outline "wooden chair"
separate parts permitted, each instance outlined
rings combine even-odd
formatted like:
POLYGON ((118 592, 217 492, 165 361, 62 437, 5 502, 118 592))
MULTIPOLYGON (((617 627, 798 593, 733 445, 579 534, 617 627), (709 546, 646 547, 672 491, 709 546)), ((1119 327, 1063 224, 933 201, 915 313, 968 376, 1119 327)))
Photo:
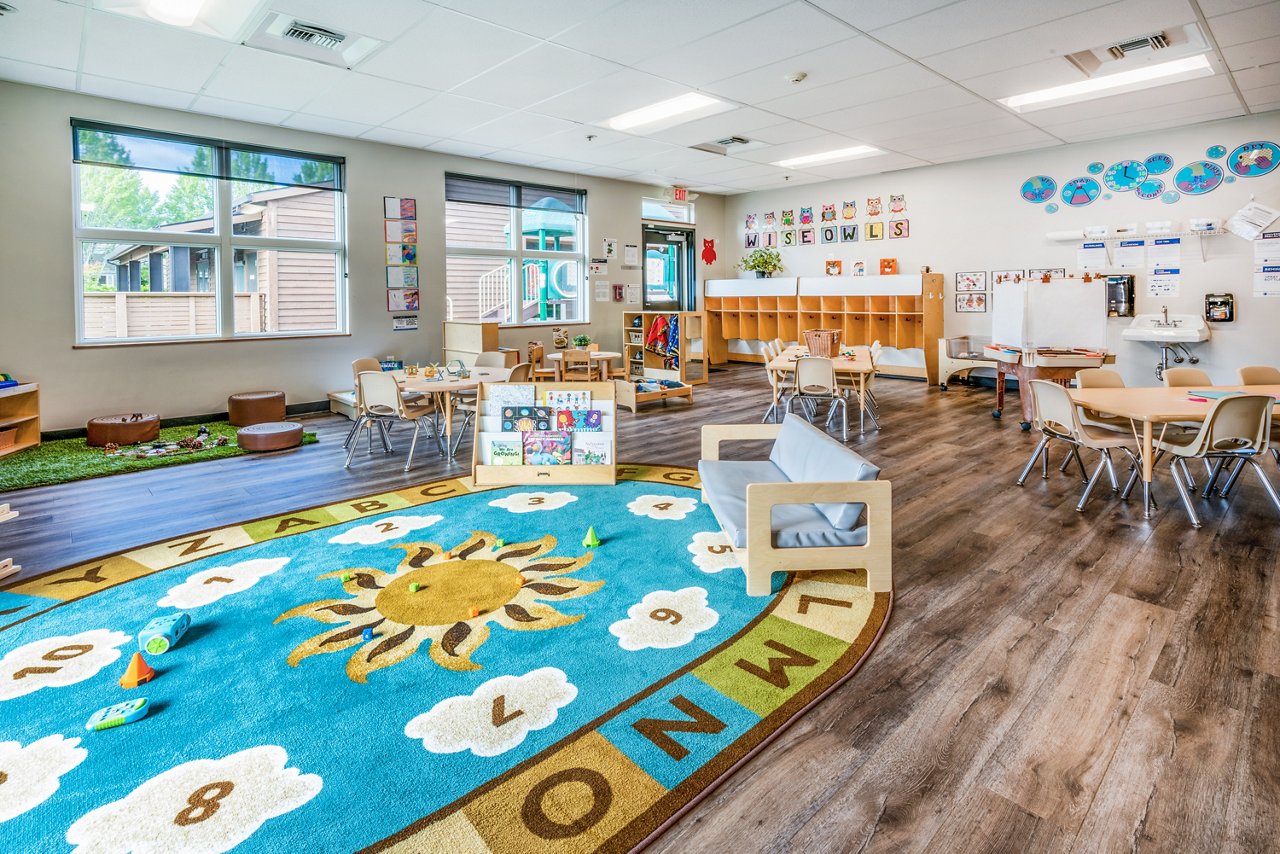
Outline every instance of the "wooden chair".
POLYGON ((545 381, 554 381, 556 376, 555 369, 546 366, 545 348, 543 344, 531 341, 528 345, 527 362, 532 366, 531 377, 534 382, 545 381))
POLYGON ((594 381, 599 378, 595 363, 591 357, 591 351, 582 349, 575 349, 562 352, 562 371, 561 378, 565 381, 594 381))
POLYGON ((789 377, 787 373, 769 368, 769 363, 781 353, 775 342, 766 342, 763 347, 764 362, 767 380, 770 386, 772 396, 772 400, 764 415, 761 419, 762 423, 769 420, 771 416, 776 424, 780 421, 779 415, 781 410, 782 397, 789 377))

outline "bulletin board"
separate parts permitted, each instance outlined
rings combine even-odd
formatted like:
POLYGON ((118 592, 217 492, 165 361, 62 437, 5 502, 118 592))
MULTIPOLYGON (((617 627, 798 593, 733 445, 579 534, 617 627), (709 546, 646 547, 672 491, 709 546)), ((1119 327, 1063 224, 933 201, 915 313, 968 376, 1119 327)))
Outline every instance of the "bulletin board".
POLYGON ((992 342, 1014 347, 1107 349, 1107 315, 1104 281, 1098 277, 1086 282, 1078 278, 1056 278, 1047 283, 1041 281, 999 282, 994 285, 993 295, 992 342))

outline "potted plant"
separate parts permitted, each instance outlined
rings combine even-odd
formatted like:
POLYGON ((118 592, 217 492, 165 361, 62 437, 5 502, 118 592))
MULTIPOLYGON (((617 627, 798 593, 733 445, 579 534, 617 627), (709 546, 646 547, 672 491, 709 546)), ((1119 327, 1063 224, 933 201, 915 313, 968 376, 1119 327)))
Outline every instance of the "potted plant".
POLYGON ((573 346, 578 349, 582 349, 585 348, 591 344, 591 338, 587 335, 577 335, 572 339, 573 346))
POLYGON ((777 250, 769 248, 757 248, 748 253, 738 264, 739 268, 746 271, 754 271, 758 278, 771 277, 774 273, 783 271, 780 254, 777 250))

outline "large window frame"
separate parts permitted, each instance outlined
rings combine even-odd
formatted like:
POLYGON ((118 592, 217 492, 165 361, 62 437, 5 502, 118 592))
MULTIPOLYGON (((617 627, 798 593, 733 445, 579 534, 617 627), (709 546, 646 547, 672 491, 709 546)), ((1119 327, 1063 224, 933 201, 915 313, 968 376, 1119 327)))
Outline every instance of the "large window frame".
MULTIPOLYGON (((72 176, 73 236, 75 265, 76 345, 85 347, 337 336, 349 334, 345 158, 333 156, 72 118, 71 122, 73 150, 72 176), (213 251, 212 290, 217 308, 214 334, 105 337, 86 338, 85 317, 84 246, 86 242, 157 245, 169 248, 208 249, 213 251), (211 147, 215 155, 208 175, 213 185, 212 233, 86 226, 83 221, 80 166, 85 165, 152 171, 172 171, 131 164, 122 166, 80 158, 79 134, 81 130, 123 135, 150 140, 211 147), (335 322, 333 327, 288 331, 236 331, 235 296, 238 291, 234 261, 237 252, 299 251, 334 255, 335 273, 335 322), (334 194, 334 230, 332 239, 235 234, 233 212, 235 185, 246 180, 235 176, 230 157, 238 151, 272 157, 295 158, 332 164, 334 179, 323 185, 295 184, 291 186, 314 186, 334 194)), ((263 187, 290 186, 289 182, 264 182, 263 187)))
MULTIPOLYGON (((445 221, 446 269, 451 257, 460 258, 506 260, 509 271, 507 316, 497 321, 501 327, 512 327, 585 325, 590 323, 590 281, 587 256, 589 218, 587 210, 587 192, 582 189, 558 187, 538 182, 525 182, 452 173, 445 173, 445 221), (577 264, 577 318, 569 319, 555 316, 522 318, 527 287, 525 267, 532 262, 565 262, 577 264), (562 199, 568 199, 573 215, 580 218, 576 236, 577 241, 572 250, 551 250, 527 247, 523 226, 525 213, 536 210, 529 199, 541 192, 562 199), (459 245, 450 241, 450 204, 487 205, 508 210, 508 247, 459 245), (499 201, 504 190, 507 202, 499 201)), ((451 312, 449 288, 446 283, 446 318, 451 312)))

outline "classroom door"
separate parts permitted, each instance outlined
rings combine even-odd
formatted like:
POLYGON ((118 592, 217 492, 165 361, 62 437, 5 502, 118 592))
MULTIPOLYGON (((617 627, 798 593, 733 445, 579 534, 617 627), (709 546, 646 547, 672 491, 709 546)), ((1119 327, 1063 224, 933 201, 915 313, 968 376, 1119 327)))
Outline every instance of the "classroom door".
POLYGON ((694 291, 692 251, 694 232, 690 229, 645 225, 643 232, 644 252, 642 273, 643 291, 643 309, 647 311, 676 311, 690 309, 694 306, 694 291))

